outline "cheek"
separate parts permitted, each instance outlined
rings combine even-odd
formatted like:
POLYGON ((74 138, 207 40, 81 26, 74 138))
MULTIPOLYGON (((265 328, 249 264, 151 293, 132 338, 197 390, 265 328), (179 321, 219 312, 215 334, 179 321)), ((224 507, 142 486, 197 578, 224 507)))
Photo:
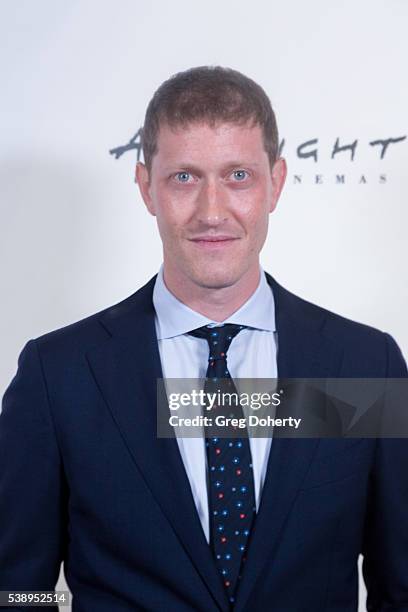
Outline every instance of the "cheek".
POLYGON ((268 213, 269 211, 267 199, 267 195, 264 190, 259 190, 247 195, 243 195, 235 203, 235 213, 241 224, 249 231, 257 232, 266 226, 268 222, 268 213))
POLYGON ((156 210, 156 217, 158 225, 162 238, 169 237, 177 237, 180 233, 185 225, 188 221, 190 213, 188 208, 182 204, 184 202, 177 201, 173 198, 166 197, 168 198, 163 198, 157 203, 156 210))

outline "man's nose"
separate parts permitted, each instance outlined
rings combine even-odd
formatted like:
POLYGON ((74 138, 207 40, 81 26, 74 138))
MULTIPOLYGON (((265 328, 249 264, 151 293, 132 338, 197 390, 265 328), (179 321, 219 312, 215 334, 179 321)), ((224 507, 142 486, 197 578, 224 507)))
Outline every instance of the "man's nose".
POLYGON ((203 181, 198 197, 197 217, 199 221, 209 224, 218 224, 228 218, 227 207, 227 196, 222 186, 215 179, 203 181))

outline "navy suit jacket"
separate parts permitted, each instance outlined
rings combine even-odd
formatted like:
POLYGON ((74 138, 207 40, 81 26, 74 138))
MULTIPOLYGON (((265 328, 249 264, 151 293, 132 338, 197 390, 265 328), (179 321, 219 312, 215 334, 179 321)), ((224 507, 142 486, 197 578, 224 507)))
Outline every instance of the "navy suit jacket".
MULTIPOLYGON (((0 421, 0 590, 54 590, 62 561, 75 612, 128 612, 133 611, 204 612, 229 610, 227 599, 197 514, 189 484, 175 439, 156 439, 156 379, 162 377, 152 302, 153 279, 126 300, 82 321, 28 342, 20 356, 18 371, 5 394, 0 421)), ((408 611, 408 442, 402 439, 275 439, 272 445, 260 506, 235 607, 236 612, 290 611, 295 612, 347 612, 357 610, 358 588, 357 558, 364 554, 364 571, 368 592, 368 611, 408 611)), ((294 296, 266 275, 274 293, 279 344, 277 373, 282 377, 406 377, 408 372, 399 348, 389 335, 343 318, 294 296)))

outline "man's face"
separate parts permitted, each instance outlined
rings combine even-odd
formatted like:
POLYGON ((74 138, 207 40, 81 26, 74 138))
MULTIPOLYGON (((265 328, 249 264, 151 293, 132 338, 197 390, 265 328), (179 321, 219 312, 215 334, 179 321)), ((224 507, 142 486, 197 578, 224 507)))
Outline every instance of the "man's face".
POLYGON ((274 210, 286 176, 286 166, 283 159, 279 159, 271 170, 268 156, 264 148, 261 129, 258 125, 251 127, 227 123, 214 127, 201 123, 195 123, 185 128, 172 129, 166 124, 160 127, 157 152, 153 158, 150 176, 142 163, 137 166, 137 179, 145 202, 150 212, 156 216, 163 245, 165 273, 177 283, 193 283, 201 287, 216 288, 232 286, 246 275, 258 274, 259 254, 266 238, 269 214, 274 210))

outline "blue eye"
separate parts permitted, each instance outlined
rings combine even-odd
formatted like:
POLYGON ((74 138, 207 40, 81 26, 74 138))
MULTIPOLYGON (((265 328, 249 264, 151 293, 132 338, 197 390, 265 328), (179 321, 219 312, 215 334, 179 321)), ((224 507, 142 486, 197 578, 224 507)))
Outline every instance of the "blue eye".
POLYGON ((247 176, 247 171, 240 169, 233 172, 234 178, 239 181, 240 181, 244 180, 247 176))
POLYGON ((184 171, 180 172, 179 172, 175 175, 177 180, 180 182, 184 183, 188 182, 189 179, 191 175, 187 172, 184 171))

